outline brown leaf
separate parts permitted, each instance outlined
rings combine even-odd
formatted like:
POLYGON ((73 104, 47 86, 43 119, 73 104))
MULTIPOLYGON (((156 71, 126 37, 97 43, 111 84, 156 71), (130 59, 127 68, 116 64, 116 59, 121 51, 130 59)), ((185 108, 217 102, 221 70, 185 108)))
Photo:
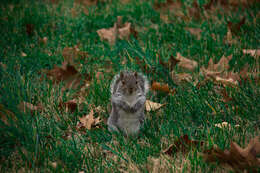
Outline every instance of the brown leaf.
POLYGON ((117 19, 117 21, 112 28, 105 29, 105 28, 97 30, 97 32, 101 40, 106 40, 108 41, 110 45, 114 45, 116 41, 117 38, 122 39, 128 40, 130 38, 130 34, 132 33, 136 35, 137 34, 135 30, 131 27, 131 23, 127 22, 124 24, 122 24, 122 16, 118 16, 117 19))
POLYGON ((114 45, 116 41, 117 35, 117 27, 116 22, 113 27, 108 29, 103 29, 105 28, 97 30, 97 32, 101 40, 106 40, 108 41, 110 45, 114 45))
POLYGON ((230 20, 227 25, 231 32, 233 34, 237 35, 240 31, 241 26, 244 24, 245 24, 245 17, 243 17, 239 23, 232 23, 230 20))
POLYGON ((178 66, 179 67, 180 67, 187 70, 192 71, 193 71, 197 68, 198 64, 196 61, 192 60, 189 59, 184 57, 179 53, 177 53, 176 59, 179 61, 178 66))
POLYGON ((170 70, 168 71, 172 71, 176 65, 181 61, 177 59, 172 56, 170 58, 168 61, 169 62, 164 62, 161 58, 160 54, 158 54, 159 63, 166 68, 170 70))
POLYGON ((78 129, 85 128, 89 130, 91 129, 91 127, 97 126, 101 121, 102 120, 98 117, 99 118, 94 118, 94 112, 92 109, 91 111, 88 115, 81 117, 79 117, 80 122, 77 125, 77 127, 78 129))
POLYGON ((34 32, 34 25, 32 24, 26 24, 26 32, 28 36, 32 36, 34 32))
POLYGON ((65 108, 66 112, 71 111, 69 112, 74 112, 77 108, 77 106, 78 104, 76 99, 72 99, 74 100, 70 100, 64 103, 62 101, 59 105, 60 108, 65 108))
POLYGON ((166 9, 170 10, 174 10, 178 9, 182 7, 182 4, 181 0, 166 0, 166 2, 158 1, 160 2, 156 1, 153 7, 155 10, 166 10, 166 9))
POLYGON ((162 104, 150 101, 151 100, 146 100, 145 107, 146 107, 146 111, 151 112, 149 111, 154 111, 159 109, 163 106, 165 105, 163 104, 162 104))
POLYGON ((188 31, 198 39, 196 40, 200 40, 201 36, 201 34, 202 30, 199 28, 198 28, 184 27, 186 28, 184 29, 188 31))
POLYGON ((190 82, 192 81, 192 77, 191 74, 185 73, 181 73, 177 74, 174 72, 171 73, 171 74, 173 81, 177 84, 181 84, 186 82, 190 82))
POLYGON ((77 3, 87 6, 92 6, 97 4, 98 0, 75 0, 75 3, 77 3))
POLYGON ((200 147, 205 143, 202 141, 190 140, 188 136, 189 135, 185 135, 180 137, 176 140, 175 140, 174 144, 171 144, 167 149, 163 150, 163 153, 170 155, 173 155, 173 153, 181 151, 184 152, 186 152, 188 148, 200 146, 200 147))
POLYGON ((193 17, 194 19, 199 20, 201 15, 200 14, 201 9, 200 8, 198 4, 197 0, 194 0, 192 4, 192 7, 188 8, 189 16, 193 17))
POLYGON ((243 53, 246 54, 248 54, 254 57, 255 57, 255 58, 260 56, 260 49, 243 49, 243 53))
POLYGON ((260 152, 260 144, 259 139, 260 141, 260 136, 257 136, 249 142, 248 146, 244 149, 240 147, 240 146, 233 142, 230 143, 230 150, 227 150, 223 151, 216 146, 212 148, 209 150, 204 151, 204 159, 209 162, 214 162, 218 160, 221 162, 219 163, 229 164, 234 170, 239 172, 245 170, 249 171, 250 172, 256 172, 258 171, 256 170, 260 168, 260 160, 257 156, 260 152))
POLYGON ((64 48, 62 53, 64 60, 64 62, 66 62, 71 65, 75 66, 79 66, 80 64, 80 60, 86 60, 87 56, 88 58, 88 53, 86 52, 80 51, 78 47, 79 46, 76 46, 72 47, 66 47, 64 48))
POLYGON ((170 89, 168 85, 169 84, 162 84, 158 82, 153 82, 151 88, 151 90, 158 91, 160 91, 173 94, 175 93, 175 90, 174 89, 170 89))

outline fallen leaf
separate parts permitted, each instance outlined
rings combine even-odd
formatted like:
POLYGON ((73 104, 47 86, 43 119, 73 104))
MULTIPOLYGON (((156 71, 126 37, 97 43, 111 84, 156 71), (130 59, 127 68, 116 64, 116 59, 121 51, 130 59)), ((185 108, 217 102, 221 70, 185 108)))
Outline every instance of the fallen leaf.
POLYGON ((81 4, 85 6, 92 6, 97 4, 98 0, 75 0, 75 2, 81 4))
POLYGON ((232 23, 230 20, 227 25, 230 30, 232 34, 236 35, 240 32, 241 28, 241 26, 245 24, 245 18, 244 16, 242 20, 241 18, 241 21, 237 23, 232 23))
POLYGON ((192 78, 191 74, 187 73, 181 73, 177 74, 173 71, 171 74, 171 76, 174 82, 179 85, 184 83, 187 82, 192 82, 192 78))
POLYGON ((186 28, 184 29, 188 31, 198 39, 196 40, 200 40, 201 36, 201 34, 202 30, 199 28, 198 28, 184 27, 186 28))
POLYGON ((219 123, 215 124, 215 127, 222 128, 220 129, 225 128, 226 128, 230 129, 231 127, 231 125, 227 122, 221 122, 223 123, 219 123))
POLYGON ((176 65, 181 61, 177 59, 172 56, 169 58, 168 62, 164 62, 161 58, 160 54, 158 54, 159 63, 166 68, 170 70, 168 71, 172 71, 176 65))
POLYGON ((169 10, 174 10, 178 9, 182 7, 182 1, 180 0, 166 0, 166 2, 161 1, 157 2, 159 1, 157 0, 153 6, 154 9, 157 10, 164 10, 168 9, 169 10))
POLYGON ((169 84, 162 84, 158 82, 153 82, 151 88, 151 90, 158 91, 166 92, 167 93, 174 94, 175 92, 175 90, 174 89, 170 89, 168 85, 169 84))
POLYGON ((201 9, 200 8, 198 4, 197 0, 193 0, 192 7, 188 8, 189 16, 190 16, 195 19, 198 20, 199 20, 201 15, 200 14, 201 9))
POLYGON ((245 54, 249 54, 254 57, 259 57, 260 55, 260 49, 243 49, 243 53, 245 54))
POLYGON ((202 141, 190 140, 188 136, 189 135, 185 135, 178 138, 178 139, 174 141, 174 144, 172 144, 166 149, 162 151, 164 154, 173 155, 173 153, 181 151, 184 152, 186 152, 189 148, 194 147, 201 146, 205 143, 202 141))
POLYGON ((256 137, 250 141, 246 148, 241 148, 240 146, 233 142, 230 143, 230 150, 225 149, 227 150, 222 151, 219 147, 216 146, 210 149, 203 152, 204 154, 204 159, 208 162, 216 162, 217 160, 221 163, 230 165, 236 172, 240 172, 245 170, 249 172, 257 172, 258 169, 259 171, 260 165, 260 159, 257 157, 260 153, 260 144, 259 139, 260 141, 260 136, 258 136, 256 137))
POLYGON ((217 76, 216 76, 215 80, 217 81, 215 82, 218 82, 224 85, 225 86, 237 86, 238 85, 238 81, 235 81, 235 80, 231 78, 227 78, 227 79, 217 76))
POLYGON ((105 28, 97 30, 97 32, 101 40, 106 40, 108 41, 110 45, 114 45, 117 39, 118 38, 124 40, 128 40, 130 37, 131 33, 135 36, 137 36, 137 33, 131 25, 131 23, 127 22, 123 24, 122 23, 122 16, 118 16, 117 18, 117 22, 115 23, 114 23, 113 27, 106 29, 105 28))
MULTIPOLYGON (((64 83, 64 87, 62 88, 62 92, 68 89, 76 89, 81 88, 86 81, 83 80, 83 76, 76 70, 74 66, 70 65, 66 62, 63 62, 62 67, 57 67, 59 66, 54 65, 54 68, 50 70, 42 70, 42 72, 46 74, 48 79, 52 80, 55 83, 53 84, 57 84, 61 82, 62 80, 64 83)), ((86 76, 87 80, 90 80, 90 77, 86 76)))
POLYGON ((179 53, 178 52, 176 58, 179 62, 178 63, 178 67, 180 67, 187 70, 193 71, 197 68, 198 64, 196 61, 192 60, 189 59, 184 57, 179 53))
POLYGON ((149 111, 154 111, 159 109, 163 106, 165 105, 163 104, 162 104, 150 101, 151 100, 146 100, 145 107, 146 107, 146 111, 151 112, 149 111))
POLYGON ((66 113, 67 112, 71 111, 69 112, 74 112, 76 109, 78 104, 76 99, 72 99, 74 100, 70 100, 64 103, 61 102, 59 105, 60 108, 65 108, 66 113))
MULTIPOLYGON (((88 56, 89 56, 87 52, 80 51, 78 47, 79 46, 76 46, 72 47, 66 47, 64 48, 62 53, 64 60, 65 63, 66 61, 69 65, 76 66, 77 66, 77 67, 81 65, 80 60, 86 60, 88 56)), ((86 63, 86 61, 83 62, 86 63)))
POLYGON ((28 36, 32 36, 34 32, 34 25, 32 24, 26 24, 26 32, 28 36))
POLYGON ((105 28, 97 30, 97 32, 99 36, 101 39, 102 40, 106 40, 108 41, 110 45, 114 45, 116 41, 117 35, 117 27, 116 22, 113 27, 108 29, 103 29, 105 28))
POLYGON ((22 52, 21 51, 21 56, 24 57, 28 56, 27 55, 26 53, 22 52))
POLYGON ((101 121, 100 117, 96 118, 94 118, 94 112, 92 109, 89 114, 85 116, 81 117, 79 117, 80 122, 77 125, 77 127, 78 129, 85 128, 89 130, 92 128, 90 127, 97 126, 101 121))

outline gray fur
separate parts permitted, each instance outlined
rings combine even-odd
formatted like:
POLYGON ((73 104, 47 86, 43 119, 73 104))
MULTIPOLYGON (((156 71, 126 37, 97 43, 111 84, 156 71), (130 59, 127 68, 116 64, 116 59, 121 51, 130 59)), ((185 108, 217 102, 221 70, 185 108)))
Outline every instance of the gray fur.
POLYGON ((111 98, 112 110, 110 115, 108 119, 108 127, 110 131, 122 131, 126 135, 134 135, 138 133, 145 119, 144 111, 146 99, 146 95, 149 89, 149 84, 147 78, 143 75, 137 72, 137 76, 134 72, 127 71, 123 71, 121 75, 119 74, 115 76, 111 84, 111 98), (132 93, 130 94, 127 92, 129 88, 134 88, 132 93))

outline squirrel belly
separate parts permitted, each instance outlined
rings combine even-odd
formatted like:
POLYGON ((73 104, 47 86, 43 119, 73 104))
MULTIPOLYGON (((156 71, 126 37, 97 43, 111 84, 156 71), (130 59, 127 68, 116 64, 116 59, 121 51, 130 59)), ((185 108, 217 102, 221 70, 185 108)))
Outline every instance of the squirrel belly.
POLYGON ((119 116, 117 124, 120 130, 124 132, 127 136, 130 135, 134 135, 138 133, 140 129, 141 123, 140 125, 140 121, 138 117, 140 115, 140 111, 138 111, 135 113, 134 114, 125 112, 123 110, 119 110, 119 115, 123 115, 124 116, 119 116))

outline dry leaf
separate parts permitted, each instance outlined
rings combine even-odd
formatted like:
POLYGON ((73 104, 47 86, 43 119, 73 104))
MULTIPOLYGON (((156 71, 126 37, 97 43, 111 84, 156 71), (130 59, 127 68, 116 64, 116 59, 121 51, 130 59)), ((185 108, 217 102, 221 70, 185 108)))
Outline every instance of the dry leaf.
POLYGON ((163 106, 165 105, 163 104, 162 104, 150 101, 151 100, 146 100, 145 107, 146 107, 146 111, 151 112, 149 111, 154 111, 159 109, 163 106))
POLYGON ((174 82, 179 85, 186 82, 192 82, 192 78, 191 74, 185 73, 181 73, 177 74, 173 71, 172 73, 171 71, 171 76, 174 82))
POLYGON ((180 67, 187 70, 193 71, 197 68, 198 64, 196 61, 192 60, 189 59, 184 57, 179 53, 177 53, 176 59, 179 61, 178 66, 179 67, 180 67))
POLYGON ((75 3, 77 3, 81 4, 85 6, 92 6, 97 4, 98 0, 75 0, 75 3))
POLYGON ((158 1, 160 2, 156 1, 153 7, 156 10, 176 10, 182 7, 182 1, 180 0, 166 0, 166 2, 158 1))
POLYGON ((22 52, 21 51, 21 56, 24 57, 28 56, 27 55, 26 53, 22 52))
POLYGON ((235 80, 231 78, 227 78, 227 79, 217 76, 216 76, 215 80, 217 81, 215 82, 218 82, 224 85, 225 86, 237 86, 238 85, 238 81, 235 81, 235 80))
POLYGON ((26 32, 28 36, 32 36, 34 32, 34 25, 32 24, 26 24, 26 32))
POLYGON ((66 47, 64 48, 62 53, 64 60, 64 62, 66 62, 71 65, 74 66, 78 67, 82 64, 80 64, 80 60, 85 60, 85 64, 88 56, 89 56, 87 52, 80 51, 78 47, 79 46, 75 46, 73 47, 66 47))
POLYGON ((260 55, 260 49, 243 49, 243 53, 245 54, 249 54, 254 57, 259 57, 260 55))
POLYGON ((94 112, 92 109, 91 111, 88 115, 81 117, 79 117, 80 122, 77 125, 77 127, 78 129, 85 128, 89 130, 90 130, 92 126, 94 126, 98 125, 101 121, 100 117, 96 118, 94 118, 94 112))
POLYGON ((169 62, 164 62, 161 58, 160 54, 158 54, 159 63, 166 68, 170 70, 168 71, 172 71, 176 65, 181 61, 179 60, 178 60, 172 56, 170 58, 168 61, 169 62))
POLYGON ((231 142, 230 146, 230 150, 226 150, 222 151, 221 149, 216 146, 208 150, 204 150, 204 159, 209 162, 214 162, 218 160, 221 163, 230 165, 236 172, 240 172, 246 170, 249 172, 258 172, 256 171, 260 169, 260 159, 256 156, 260 154, 260 144, 259 139, 260 141, 260 136, 257 136, 249 142, 248 146, 244 149, 240 147, 240 146, 233 142, 231 142))
POLYGON ((113 27, 108 29, 101 29, 97 30, 97 32, 99 36, 101 39, 102 40, 106 40, 108 41, 110 45, 114 45, 116 41, 117 35, 117 27, 116 22, 113 27))
POLYGON ((162 84, 158 82, 153 82, 151 88, 151 90, 158 91, 160 91, 173 94, 175 93, 175 90, 174 89, 170 89, 168 85, 169 84, 162 84))
POLYGON ((190 16, 195 19, 198 20, 200 19, 200 12, 201 10, 198 4, 197 0, 194 0, 192 4, 192 7, 188 8, 189 16, 190 16))
POLYGON ((122 39, 128 40, 130 36, 131 33, 133 33, 136 37, 137 33, 131 26, 131 23, 127 22, 124 24, 122 24, 122 16, 118 16, 117 19, 117 21, 112 28, 105 29, 105 28, 97 30, 97 32, 101 40, 106 40, 108 41, 110 45, 114 45, 116 41, 117 38, 122 39))

